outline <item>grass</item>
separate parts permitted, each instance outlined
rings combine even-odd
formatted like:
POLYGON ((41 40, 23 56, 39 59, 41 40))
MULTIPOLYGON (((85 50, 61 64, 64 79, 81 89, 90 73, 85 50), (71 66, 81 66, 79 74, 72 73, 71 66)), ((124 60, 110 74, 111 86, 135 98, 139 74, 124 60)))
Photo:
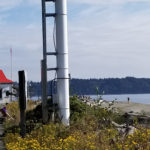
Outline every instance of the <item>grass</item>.
MULTIPOLYGON (((50 122, 46 125, 42 125, 41 120, 41 107, 39 104, 36 108, 34 107, 30 107, 31 109, 27 111, 27 123, 27 127, 29 127, 32 121, 32 127, 26 131, 28 132, 25 138, 21 138, 19 134, 19 128, 15 131, 10 130, 6 128, 8 132, 5 137, 6 146, 8 150, 135 150, 137 149, 142 150, 146 150, 150 149, 150 129, 139 126, 135 133, 132 135, 126 136, 122 136, 114 127, 111 123, 111 120, 115 120, 117 122, 124 122, 123 117, 118 115, 110 110, 98 107, 90 107, 83 103, 77 100, 75 96, 70 99, 71 105, 71 111, 70 126, 68 127, 63 126, 58 120, 54 123, 50 122)), ((12 116, 13 114, 17 119, 18 114, 18 110, 14 111, 14 109, 18 109, 17 103, 13 103, 8 105, 8 109, 12 116)), ((18 121, 12 123, 5 121, 9 124, 9 128, 14 126, 18 127, 18 121)), ((31 101, 29 105, 35 105, 31 101)))

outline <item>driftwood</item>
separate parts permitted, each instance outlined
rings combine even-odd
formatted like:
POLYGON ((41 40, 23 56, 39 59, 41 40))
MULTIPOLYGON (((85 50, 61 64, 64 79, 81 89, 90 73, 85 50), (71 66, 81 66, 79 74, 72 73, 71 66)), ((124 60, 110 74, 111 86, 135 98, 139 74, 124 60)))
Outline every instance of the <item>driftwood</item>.
POLYGON ((137 113, 131 112, 130 113, 126 113, 123 115, 126 121, 126 123, 124 124, 120 124, 122 125, 115 123, 117 122, 112 121, 112 125, 121 133, 119 134, 126 135, 130 135, 134 133, 134 132, 138 129, 133 126, 135 119, 136 119, 138 123, 144 126, 149 126, 150 122, 150 116, 142 115, 137 113))
POLYGON ((120 134, 126 136, 124 135, 129 135, 133 134, 136 130, 137 129, 133 126, 131 126, 124 124, 122 124, 120 125, 113 121, 112 120, 112 125, 114 125, 120 134))
POLYGON ((137 123, 143 126, 148 127, 150 124, 150 116, 148 115, 143 115, 139 113, 129 112, 130 113, 125 113, 125 115, 124 115, 126 118, 127 124, 132 125, 135 121, 139 122, 137 123))

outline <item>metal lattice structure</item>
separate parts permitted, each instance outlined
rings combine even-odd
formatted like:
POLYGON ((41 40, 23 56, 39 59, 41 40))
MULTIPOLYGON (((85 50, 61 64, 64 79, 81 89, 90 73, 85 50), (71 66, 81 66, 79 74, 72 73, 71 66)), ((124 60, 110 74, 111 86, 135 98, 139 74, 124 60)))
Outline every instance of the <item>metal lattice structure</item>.
POLYGON ((67 26, 67 1, 65 0, 42 0, 42 19, 43 39, 43 59, 41 63, 42 69, 42 97, 43 103, 42 101, 43 117, 43 121, 45 124, 48 120, 48 116, 47 99, 47 71, 56 71, 57 75, 57 103, 59 107, 59 115, 62 121, 65 125, 69 125, 70 110, 69 105, 69 82, 68 63, 68 45, 67 26), (56 51, 54 52, 47 52, 47 47, 46 30, 47 26, 46 19, 48 17, 53 17, 55 18, 56 26, 56 51), (55 68, 47 68, 47 57, 48 55, 52 55, 56 56, 57 67, 55 68), (47 13, 46 10, 46 6, 48 2, 52 2, 55 3, 55 13, 47 13))

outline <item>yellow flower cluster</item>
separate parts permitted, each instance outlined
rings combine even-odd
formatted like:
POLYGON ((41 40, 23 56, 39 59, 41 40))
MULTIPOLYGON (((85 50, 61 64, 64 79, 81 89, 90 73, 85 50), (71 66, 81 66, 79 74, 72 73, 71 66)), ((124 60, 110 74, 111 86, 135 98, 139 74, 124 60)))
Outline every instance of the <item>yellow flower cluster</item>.
POLYGON ((70 133, 63 138, 57 135, 58 133, 56 126, 53 124, 49 124, 51 125, 45 125, 38 129, 33 131, 32 133, 23 138, 20 137, 19 134, 14 134, 10 133, 6 135, 5 140, 7 150, 84 150, 82 149, 91 150, 136 150, 134 149, 143 150, 150 149, 150 129, 141 128, 138 130, 132 135, 127 136, 123 138, 123 137, 119 136, 119 135, 116 130, 113 129, 109 129, 101 130, 98 132, 90 131, 85 133, 81 130, 75 130, 70 133))
MULTIPOLYGON (((140 127, 131 135, 125 136, 120 135, 117 130, 116 130, 111 126, 107 126, 106 128, 106 124, 102 124, 101 125, 99 121, 93 119, 93 115, 90 119, 90 116, 86 117, 86 119, 82 121, 84 122, 79 122, 79 124, 73 125, 68 128, 66 128, 60 124, 56 124, 42 125, 38 126, 38 128, 33 130, 33 131, 24 138, 21 138, 19 134, 7 133, 5 139, 6 149, 9 150, 137 150, 135 149, 142 150, 150 150, 150 129, 146 128, 140 127)), ((17 115, 15 111, 18 107, 16 103, 11 103, 13 104, 6 106, 9 108, 9 112, 12 116, 16 115, 15 118, 17 118, 17 115)), ((102 112, 102 116, 106 116, 107 111, 103 108, 101 112, 95 110, 96 115, 97 115, 102 112)))
POLYGON ((56 136, 57 132, 56 127, 54 124, 49 124, 51 125, 45 125, 43 126, 39 129, 34 131, 29 135, 28 135, 24 138, 22 138, 18 135, 20 134, 14 134, 10 133, 6 135, 5 140, 7 150, 81 150, 85 149, 90 150, 94 150, 96 149, 94 139, 95 141, 96 134, 94 133, 90 133, 84 134, 83 132, 79 131, 75 131, 71 134, 65 137, 66 138, 61 138, 56 136))
POLYGON ((125 138, 123 139, 125 140, 121 140, 116 144, 117 148, 117 149, 122 150, 136 150, 134 149, 143 150, 149 150, 150 148, 150 129, 147 129, 142 127, 138 130, 136 130, 134 134, 130 135, 125 138))

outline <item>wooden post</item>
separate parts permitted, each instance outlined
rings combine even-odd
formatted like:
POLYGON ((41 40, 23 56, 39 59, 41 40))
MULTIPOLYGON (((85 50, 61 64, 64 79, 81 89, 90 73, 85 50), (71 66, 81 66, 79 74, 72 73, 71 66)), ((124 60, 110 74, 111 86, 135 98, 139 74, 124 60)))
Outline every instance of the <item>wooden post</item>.
POLYGON ((26 119, 25 118, 26 102, 27 94, 27 85, 25 73, 24 71, 20 71, 18 72, 19 76, 19 98, 20 114, 20 127, 21 129, 20 134, 22 138, 24 138, 26 133, 26 129, 25 122, 26 119))
POLYGON ((41 76, 42 80, 41 78, 42 82, 42 119, 44 124, 48 122, 48 113, 47 98, 47 81, 45 75, 46 73, 47 75, 47 72, 45 66, 45 60, 42 60, 41 63, 41 76))
POLYGON ((42 82, 42 116, 43 122, 44 124, 48 122, 48 114, 47 99, 47 38, 46 34, 47 36, 46 31, 46 0, 41 0, 42 8, 42 27, 43 43, 43 60, 41 62, 42 82))

